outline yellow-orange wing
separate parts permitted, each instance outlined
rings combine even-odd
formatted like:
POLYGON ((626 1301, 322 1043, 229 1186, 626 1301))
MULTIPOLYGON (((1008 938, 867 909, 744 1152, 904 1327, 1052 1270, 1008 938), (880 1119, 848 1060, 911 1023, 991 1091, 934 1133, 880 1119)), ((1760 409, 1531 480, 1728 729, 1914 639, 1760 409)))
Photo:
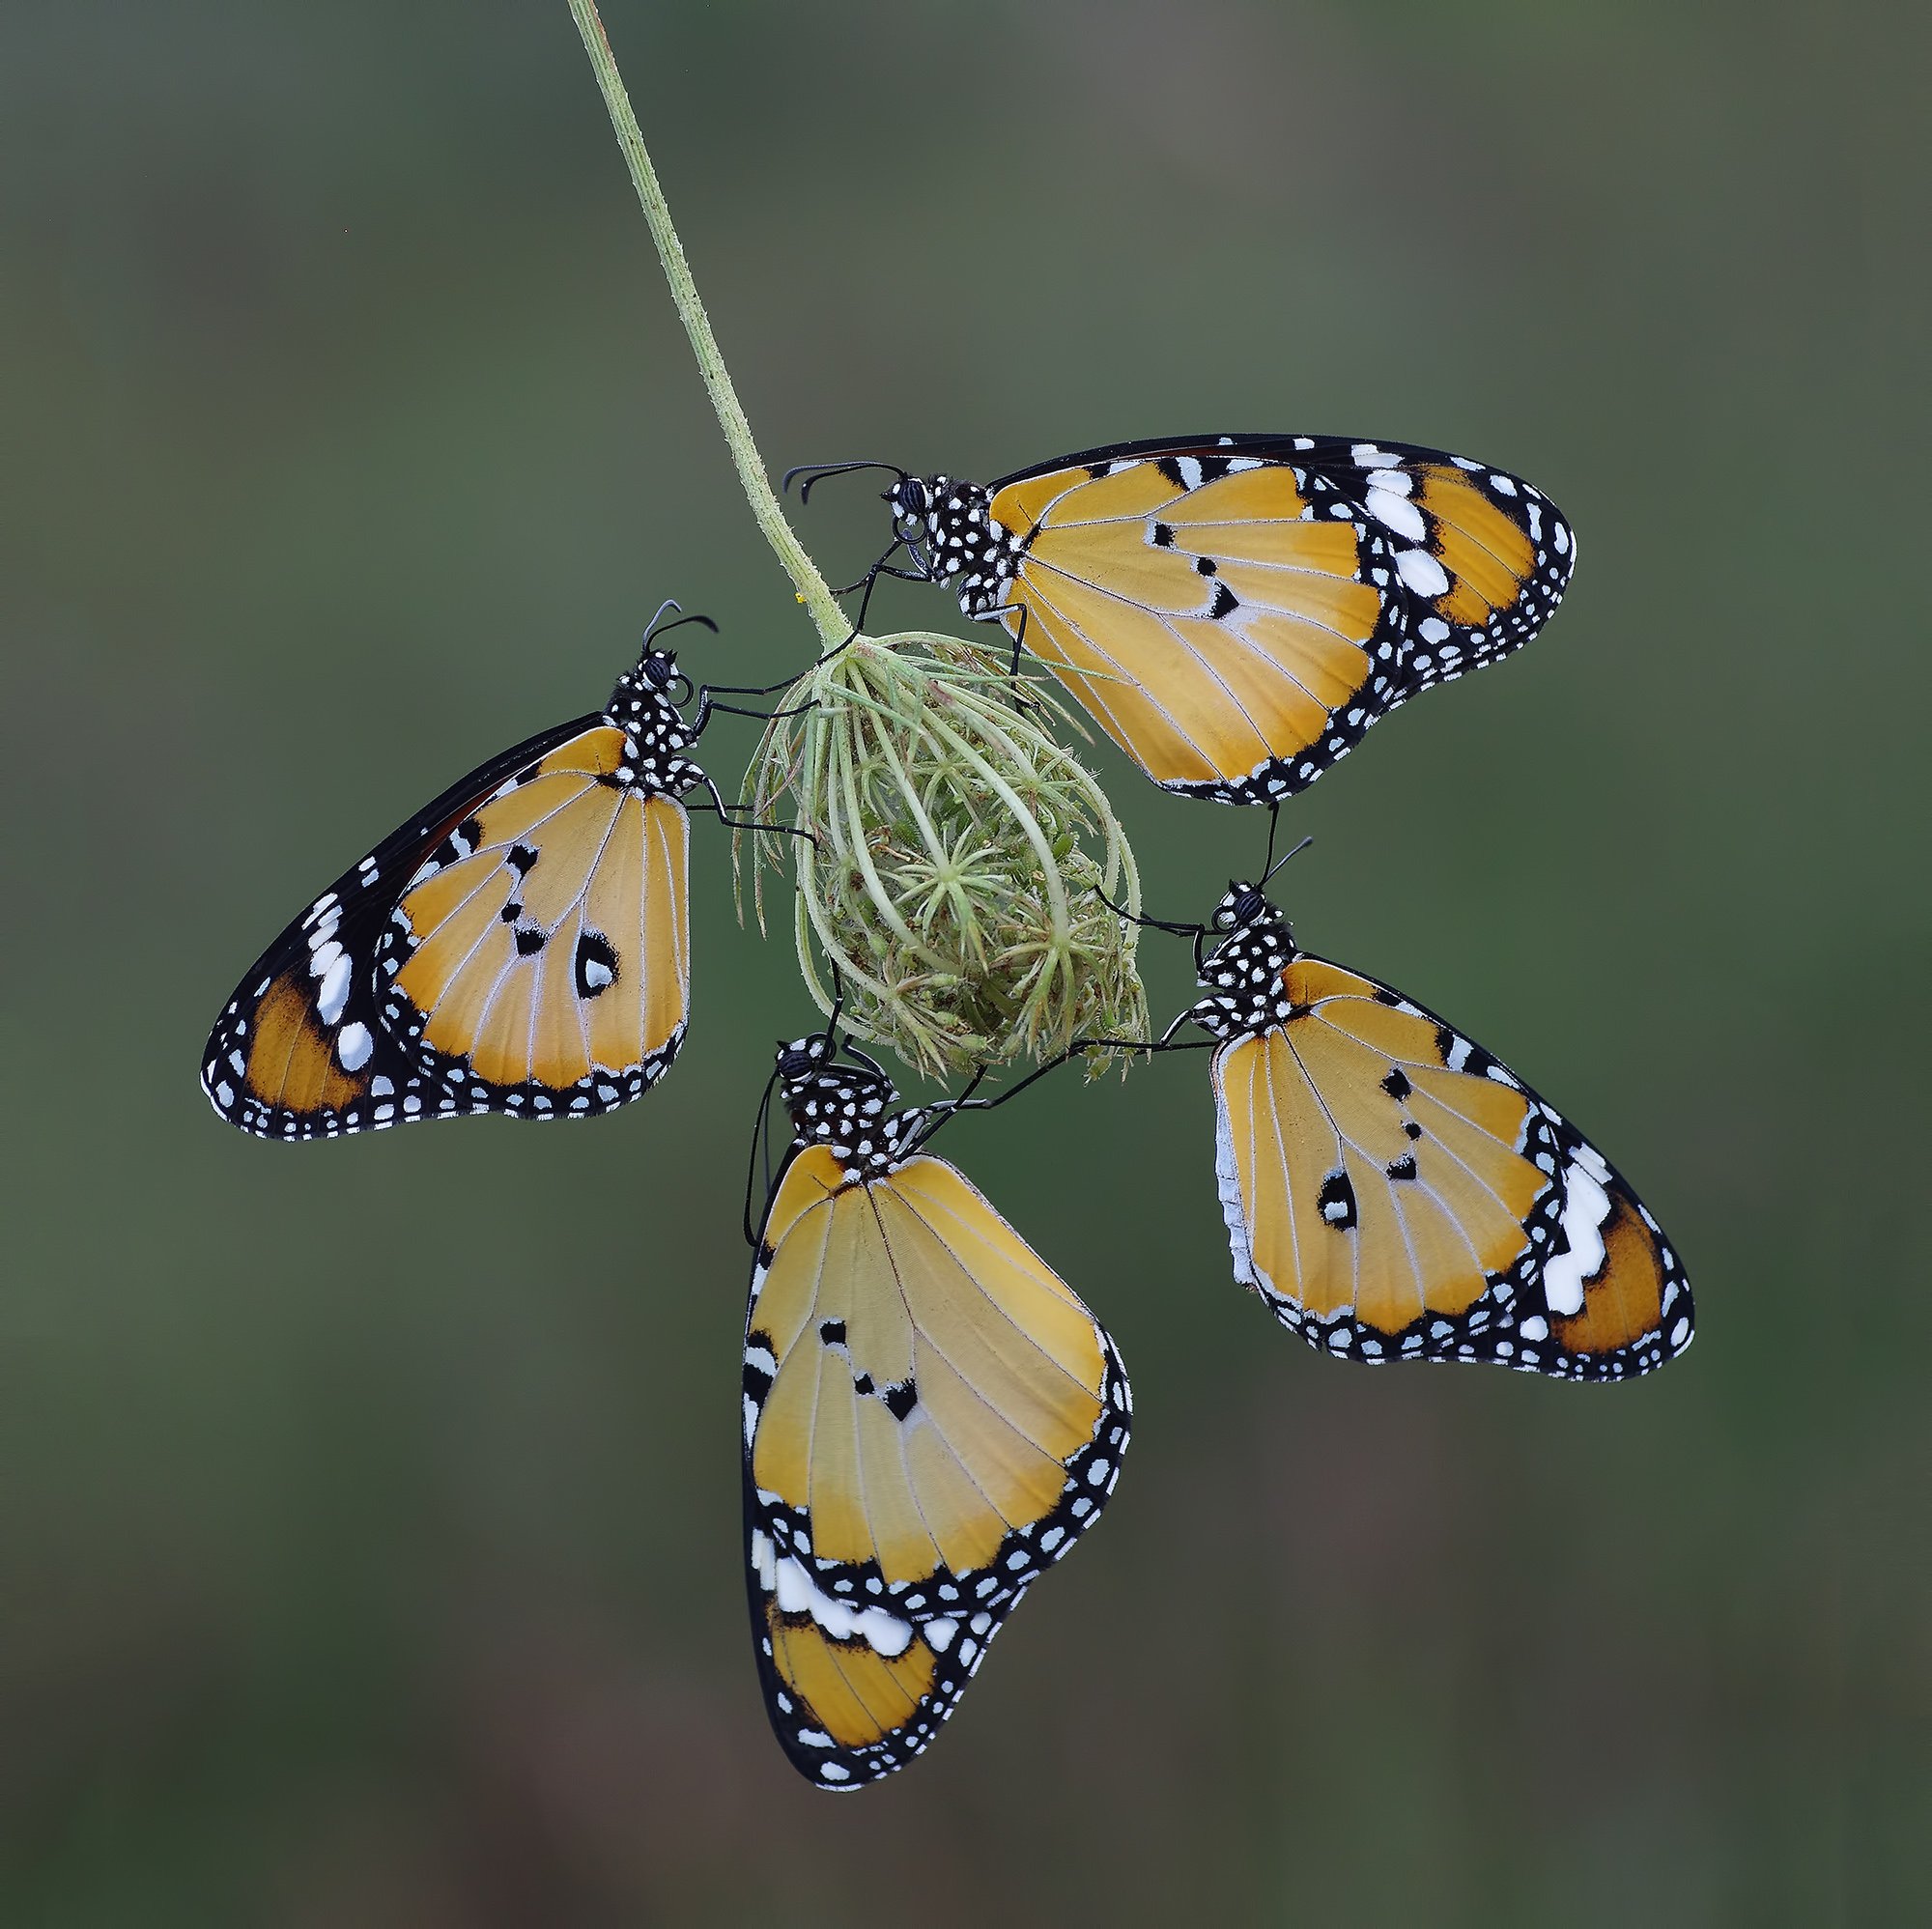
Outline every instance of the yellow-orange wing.
POLYGON ((826 1146, 796 1150, 771 1199, 753 1277, 745 1352, 745 1473, 748 1572, 754 1640, 769 1715, 789 1759, 816 1786, 847 1790, 892 1773, 928 1745, 1024 1590, 1094 1521, 1113 1489, 1130 1425, 1127 1381, 1110 1336, 956 1168, 928 1154, 912 1157, 881 1177, 854 1178, 826 1146))
POLYGON ((638 1096, 668 1068, 682 1039, 688 1008, 687 817, 679 802, 621 779, 627 735, 606 717, 592 716, 535 738, 464 779, 340 879, 279 937, 238 988, 210 1035, 202 1084, 219 1115, 257 1136, 300 1140, 476 1111, 533 1118, 591 1115, 638 1096))
POLYGON ((1322 1350, 1369 1362, 1406 1358, 1487 1361, 1560 1377, 1620 1378, 1650 1371, 1690 1345, 1695 1314, 1678 1255, 1630 1186, 1581 1135, 1494 1059, 1418 1006, 1374 981, 1304 953, 1287 964, 1281 986, 1291 1014, 1282 1023, 1222 1042, 1213 1055, 1218 1176, 1237 1278, 1257 1289, 1282 1322, 1322 1350))
POLYGON ((1442 451, 1333 438, 1236 436, 1118 445, 1065 459, 994 484, 987 514, 1012 546, 1001 608, 1009 629, 1023 640, 1153 781, 1173 791, 1236 803, 1273 803, 1305 787, 1354 746, 1373 723, 1416 692, 1500 659, 1536 634, 1553 610, 1574 570, 1575 538, 1553 504, 1520 477, 1442 451))

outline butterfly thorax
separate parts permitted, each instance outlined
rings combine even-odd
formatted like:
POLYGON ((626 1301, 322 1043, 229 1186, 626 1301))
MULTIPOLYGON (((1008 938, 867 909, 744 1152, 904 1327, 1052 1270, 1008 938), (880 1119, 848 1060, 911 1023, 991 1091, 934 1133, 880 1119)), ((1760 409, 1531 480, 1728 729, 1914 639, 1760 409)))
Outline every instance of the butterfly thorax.
POLYGON ((628 740, 619 770, 611 774, 614 780, 648 791, 679 796, 706 780, 700 766, 681 753, 694 742, 694 732, 672 693, 679 686, 688 697, 689 687, 669 651, 646 651, 637 667, 618 680, 605 713, 628 740))
POLYGON ((1189 1012, 1194 1021, 1219 1040, 1250 1035, 1286 1023, 1296 1014, 1285 985, 1285 971, 1298 954, 1286 918, 1254 887, 1235 882, 1218 906, 1207 929, 1228 933, 1204 963, 1199 981, 1208 992, 1189 1012))
POLYGON ((948 582, 956 578, 961 612, 974 619, 987 618, 1000 610, 1021 550, 1017 538, 990 515, 991 492, 981 485, 951 479, 942 474, 927 478, 909 478, 889 494, 898 529, 919 568, 934 582, 948 582))
POLYGON ((902 1163, 930 1116, 929 1108, 917 1107, 889 1111, 897 1094, 883 1072, 869 1065, 836 1063, 829 1041, 821 1035, 784 1046, 778 1057, 785 1106, 792 1121, 796 1146, 824 1145, 855 1179, 881 1177, 902 1163))

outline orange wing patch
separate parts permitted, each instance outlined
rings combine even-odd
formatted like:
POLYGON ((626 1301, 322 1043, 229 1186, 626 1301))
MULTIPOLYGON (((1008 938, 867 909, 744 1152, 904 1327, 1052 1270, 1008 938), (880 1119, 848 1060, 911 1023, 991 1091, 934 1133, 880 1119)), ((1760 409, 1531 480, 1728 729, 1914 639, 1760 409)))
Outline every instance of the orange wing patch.
POLYGON ((1603 1228, 1605 1262, 1583 1284, 1583 1304, 1579 1314, 1551 1321, 1557 1341, 1568 1352, 1593 1357, 1611 1354, 1634 1346, 1662 1327, 1664 1294, 1670 1277, 1662 1237, 1628 1193, 1618 1190, 1611 1195, 1609 1215, 1603 1228))
POLYGON ((932 1691, 940 1656, 918 1636, 895 1658, 883 1657, 857 1635, 840 1641, 826 1633, 809 1614, 784 1615, 771 1599, 765 1606, 772 1668, 790 1695, 808 1710, 838 1750, 859 1751, 877 1746, 896 1732, 910 1727, 932 1691))
POLYGON ((1414 497, 1434 524, 1433 553, 1449 577, 1449 589, 1435 601, 1436 611, 1453 625, 1479 629, 1517 605, 1535 578, 1536 549, 1524 530, 1500 508, 1492 495, 1485 495, 1464 470, 1434 468, 1424 470, 1414 497))
POLYGON ((368 1092, 368 1074, 345 1072, 335 1054, 333 1036, 318 1020, 314 1002, 298 973, 289 972, 275 979, 258 1006, 240 1078, 246 1092, 265 1106, 307 1115, 327 1109, 344 1110, 368 1092))

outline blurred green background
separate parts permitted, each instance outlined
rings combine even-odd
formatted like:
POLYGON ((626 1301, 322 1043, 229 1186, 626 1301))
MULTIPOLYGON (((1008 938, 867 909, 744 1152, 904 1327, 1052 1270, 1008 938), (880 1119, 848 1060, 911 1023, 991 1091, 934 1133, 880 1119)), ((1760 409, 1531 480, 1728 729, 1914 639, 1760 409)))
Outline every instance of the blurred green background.
MULTIPOLYGON (((544 1132, 493 1121, 286 1150, 220 1127, 195 1088, 203 1034, 240 970, 305 898, 432 792, 509 741, 599 703, 666 593, 721 620, 688 656, 723 681, 780 676, 813 641, 735 488, 564 4, 80 4, 0 10, 0 599, 4 599, 8 1134, 0 1361, 0 1920, 10 1924, 412 1929, 879 1922, 1809 1924, 1926 1920, 1928 1768, 1924 768, 1922 14, 1796 5, 611 5, 608 21, 716 325, 771 464, 873 454, 981 477, 1107 440, 1206 428, 1326 430, 1447 444, 1536 478, 1581 529, 1582 569, 1548 637, 1513 663, 1408 707, 1291 812, 1319 840, 1283 882, 1302 940, 1428 1000, 1550 1093, 1634 1177, 1690 1262, 1702 1336, 1683 1364, 1621 1390, 1324 1362, 1230 1285, 1200 1060, 1155 1064, 1122 1090, 1059 1081, 948 1146, 1113 1328, 1137 1379, 1137 1440, 1108 1522, 1021 1612, 939 1746, 893 1784, 837 1802, 799 1782, 765 1730, 743 1617, 736 1456, 743 1150, 773 1037, 807 1021, 785 945, 736 928, 724 839, 696 829, 696 1027, 668 1086, 608 1122, 544 1132)), ((1195 917, 1259 852, 1260 819, 1165 799, 1100 755, 1162 913, 1195 917)), ((859 482, 826 489, 801 525, 834 581, 877 553, 883 512, 859 482)), ((1156 1011, 1190 995, 1181 947, 1146 946, 1156 1011)), ((728 785, 753 728, 725 719, 703 748, 728 785)), ((889 588, 878 617, 945 621, 933 593, 889 588)))

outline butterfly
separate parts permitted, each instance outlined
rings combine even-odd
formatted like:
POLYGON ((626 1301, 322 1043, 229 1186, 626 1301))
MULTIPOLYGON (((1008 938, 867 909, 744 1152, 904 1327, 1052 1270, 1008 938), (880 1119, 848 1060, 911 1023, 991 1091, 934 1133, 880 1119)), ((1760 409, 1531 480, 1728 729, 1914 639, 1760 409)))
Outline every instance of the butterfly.
POLYGON ((498 755, 445 790, 314 899, 248 971, 213 1027, 203 1058, 202 1086, 221 1118, 261 1138, 302 1140, 480 1111, 535 1119, 593 1116, 639 1096, 668 1071, 684 1037, 690 1001, 686 792, 703 790, 720 815, 729 815, 711 779, 686 754, 726 695, 765 693, 705 688, 690 720, 681 708, 695 694, 669 650, 657 646, 668 602, 647 631, 638 665, 619 679, 604 711, 559 724, 498 755))
POLYGON ((849 1045, 842 1063, 830 1030, 780 1047, 775 1074, 794 1133, 757 1229, 744 1352, 744 1481, 748 1579, 754 1646, 768 1715, 789 1761, 819 1788, 855 1789, 899 1769, 928 1745, 1023 1594, 1097 1518, 1115 1486, 1131 1421, 1129 1386, 1112 1337, 956 1167, 921 1149, 935 1129, 973 1097, 898 1110, 888 1074, 849 1045))
POLYGON ((867 595, 879 574, 955 586, 964 615, 1001 624, 1040 661, 1153 782, 1176 793, 1234 804, 1272 804, 1308 786, 1357 744, 1372 724, 1414 694, 1503 658, 1535 635, 1552 613, 1575 569, 1575 534, 1551 502, 1519 475, 1439 450, 1330 437, 1239 434, 1121 443, 1055 459, 985 485, 937 475, 921 479, 884 463, 820 466, 804 485, 857 468, 888 468, 900 478, 886 494, 896 540, 862 582, 867 595), (909 567, 889 566, 903 547, 909 567))
POLYGON ((1676 1250, 1630 1185, 1578 1130, 1484 1049, 1402 993, 1297 948, 1288 922, 1257 885, 1234 882, 1205 926, 1152 923, 1193 938, 1203 998, 1178 1017, 1154 1049, 1175 1048, 1175 1033, 1190 1022, 1208 1035, 1216 1114, 1216 1175, 1237 1281, 1255 1289, 1281 1323, 1321 1351, 1371 1362, 1404 1359, 1480 1361, 1573 1379, 1619 1379, 1648 1372, 1687 1348, 1695 1327, 1692 1296, 1676 1250))

